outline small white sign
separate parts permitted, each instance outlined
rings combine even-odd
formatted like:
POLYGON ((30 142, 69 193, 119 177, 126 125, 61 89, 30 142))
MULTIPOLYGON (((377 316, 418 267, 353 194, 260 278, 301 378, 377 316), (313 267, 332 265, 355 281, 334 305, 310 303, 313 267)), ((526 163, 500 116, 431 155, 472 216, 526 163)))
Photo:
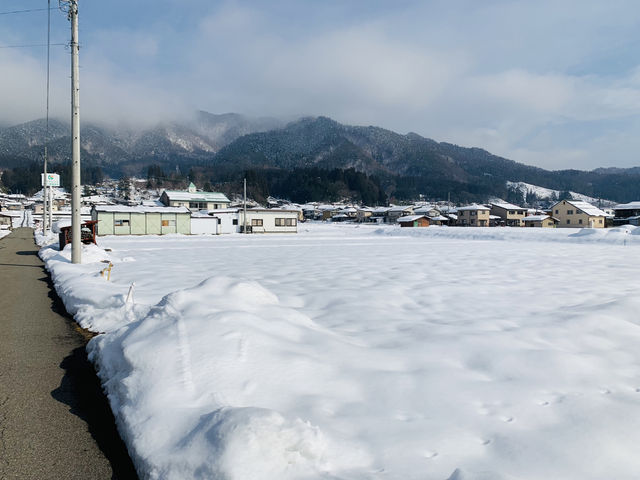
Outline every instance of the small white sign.
MULTIPOLYGON (((60 176, 59 174, 47 173, 47 186, 54 187, 59 187, 60 185, 60 176)), ((44 186, 45 178, 44 179, 44 174, 41 174, 41 182, 42 186, 44 186)))

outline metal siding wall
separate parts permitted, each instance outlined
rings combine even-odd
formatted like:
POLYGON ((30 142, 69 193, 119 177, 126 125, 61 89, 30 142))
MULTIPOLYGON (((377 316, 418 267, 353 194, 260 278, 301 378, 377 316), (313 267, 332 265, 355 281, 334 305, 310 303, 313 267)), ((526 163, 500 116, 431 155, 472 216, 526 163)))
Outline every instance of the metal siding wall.
POLYGON ((161 215, 158 213, 148 213, 145 215, 146 225, 146 234, 161 234, 161 215))
POLYGON ((113 213, 107 212, 98 212, 98 235, 114 235, 114 230, 113 213))
POLYGON ((133 235, 142 235, 146 234, 146 228, 145 213, 132 213, 131 216, 131 223, 130 221, 131 233, 133 235))
POLYGON ((191 218, 189 213, 181 213, 176 215, 176 229, 177 233, 185 234, 187 235, 191 234, 191 218))

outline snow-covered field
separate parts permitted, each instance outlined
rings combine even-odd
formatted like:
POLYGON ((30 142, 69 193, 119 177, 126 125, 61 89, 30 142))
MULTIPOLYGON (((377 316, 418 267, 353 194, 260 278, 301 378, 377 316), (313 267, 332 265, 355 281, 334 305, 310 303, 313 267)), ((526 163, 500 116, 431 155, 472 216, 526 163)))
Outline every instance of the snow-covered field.
POLYGON ((301 225, 299 235, 200 237, 108 237, 99 239, 99 247, 85 247, 83 265, 70 265, 69 254, 49 247, 41 251, 64 303, 83 326, 102 333, 88 344, 122 432, 142 478, 285 479, 289 478, 358 479, 636 479, 640 470, 640 297, 640 229, 581 230, 359 227, 344 225, 301 225), (100 276, 103 259, 113 262, 110 283, 100 276), (133 301, 124 301, 134 281, 133 301))

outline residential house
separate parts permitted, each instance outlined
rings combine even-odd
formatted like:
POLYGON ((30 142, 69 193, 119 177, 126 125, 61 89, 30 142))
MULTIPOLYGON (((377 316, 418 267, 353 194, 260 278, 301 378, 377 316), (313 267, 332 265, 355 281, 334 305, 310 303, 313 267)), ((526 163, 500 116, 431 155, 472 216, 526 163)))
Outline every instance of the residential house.
POLYGON ((400 217, 405 216, 414 215, 414 206, 410 205, 399 205, 395 206, 389 207, 386 213, 386 221, 389 223, 395 223, 400 217))
POLYGON ((457 210, 457 225, 462 226, 481 227, 485 227, 489 226, 490 218, 490 208, 483 205, 472 204, 467 206, 459 207, 457 210))
POLYGON ((605 228, 608 215, 600 209, 584 201, 568 200, 561 200, 552 207, 552 216, 558 219, 558 228, 582 228, 586 227, 595 228, 605 228))
POLYGON ((1 213, 0 211, 0 228, 5 229, 10 228, 12 227, 13 219, 15 216, 14 214, 19 212, 6 212, 2 211, 1 213))
POLYGON ((323 221, 329 220, 335 215, 337 215, 339 210, 340 210, 346 207, 343 205, 333 205, 327 204, 318 206, 318 210, 321 212, 323 221))
POLYGON ((490 203, 491 207, 490 214, 499 218, 498 224, 506 226, 517 227, 523 226, 523 220, 527 214, 527 209, 507 202, 490 203))
POLYGON ((635 201, 625 204, 619 204, 614 207, 614 212, 613 225, 631 224, 636 226, 640 225, 640 201, 635 201))
POLYGON ((524 226, 527 227, 551 228, 555 228, 558 224, 560 222, 555 218, 548 215, 529 215, 523 219, 524 226))
POLYGON ((429 219, 430 225, 448 225, 450 222, 450 218, 446 217, 442 215, 438 215, 431 217, 426 217, 429 219))
MULTIPOLYGON (((297 233, 298 213, 296 210, 253 208, 247 210, 246 214, 247 226, 247 232, 254 233, 297 233)), ((244 209, 238 210, 238 226, 240 232, 244 231, 244 209)))
POLYGON ((366 222, 377 223, 384 223, 387 219, 387 214, 391 207, 375 207, 373 210, 371 215, 367 218, 366 222))
POLYGON ((403 227, 426 227, 430 226, 430 222, 428 218, 423 215, 408 215, 410 216, 405 216, 398 218, 397 222, 403 227))
POLYGON ((367 222, 373 216, 374 210, 373 208, 369 207, 361 207, 357 209, 356 220, 359 222, 367 222))
POLYGON ((195 186, 192 182, 186 191, 163 190, 159 200, 165 205, 171 207, 183 207, 187 208, 191 211, 207 210, 224 209, 229 207, 230 201, 223 193, 217 192, 207 192, 197 191, 195 186))

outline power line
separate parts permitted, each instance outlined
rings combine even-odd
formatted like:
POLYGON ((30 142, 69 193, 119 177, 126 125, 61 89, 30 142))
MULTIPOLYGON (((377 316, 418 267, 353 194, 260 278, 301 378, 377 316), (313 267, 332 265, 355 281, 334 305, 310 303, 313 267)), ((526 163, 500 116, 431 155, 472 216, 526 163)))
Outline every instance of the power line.
POLYGON ((41 47, 48 47, 49 45, 54 46, 66 46, 69 44, 67 43, 52 43, 48 44, 44 43, 46 44, 34 44, 12 45, 0 45, 0 49, 15 48, 22 48, 41 47))
POLYGON ((18 10, 10 11, 0 12, 0 15, 8 15, 12 14, 29 13, 34 12, 45 11, 55 9, 50 7, 51 8, 42 8, 32 9, 18 10))

